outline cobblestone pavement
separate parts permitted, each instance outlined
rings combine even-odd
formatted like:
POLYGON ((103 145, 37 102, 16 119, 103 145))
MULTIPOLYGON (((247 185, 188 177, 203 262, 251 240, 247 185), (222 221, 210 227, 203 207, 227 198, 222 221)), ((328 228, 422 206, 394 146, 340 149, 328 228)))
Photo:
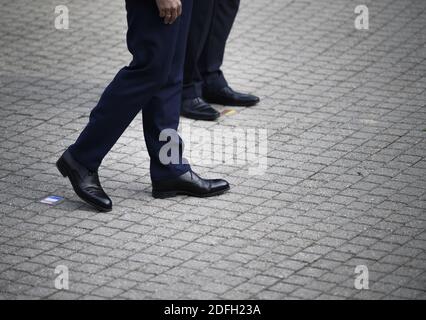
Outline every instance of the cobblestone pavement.
POLYGON ((139 116, 104 161, 100 175, 116 206, 111 213, 97 213, 80 201, 53 165, 59 155, 76 138, 103 89, 120 67, 128 63, 130 57, 125 48, 125 15, 123 1, 91 0, 59 1, 1 0, 0 21, 0 297, 6 299, 26 298, 77 299, 104 298, 196 298, 243 299, 354 298, 383 299, 426 298, 426 234, 425 230, 426 186, 426 0, 386 0, 364 1, 340 0, 242 0, 241 10, 229 42, 224 69, 234 88, 259 94, 262 98, 261 105, 251 108, 235 108, 236 114, 224 116, 216 123, 182 120, 183 126, 212 130, 218 128, 268 128, 268 169, 264 175, 247 175, 247 165, 194 165, 197 171, 209 177, 224 176, 232 183, 232 191, 218 198, 198 199, 183 197, 157 201, 151 197, 147 155, 139 116), (370 30, 359 31, 354 26, 356 4, 367 4, 370 10, 370 30), (54 29, 54 7, 65 3, 70 11, 70 30, 54 29), (366 265, 369 271, 369 290, 356 290, 354 285, 356 265, 366 265), (69 290, 55 290, 55 269, 59 264, 69 267, 69 290), (56 206, 41 205, 40 199, 51 194, 64 196, 67 200, 56 206))

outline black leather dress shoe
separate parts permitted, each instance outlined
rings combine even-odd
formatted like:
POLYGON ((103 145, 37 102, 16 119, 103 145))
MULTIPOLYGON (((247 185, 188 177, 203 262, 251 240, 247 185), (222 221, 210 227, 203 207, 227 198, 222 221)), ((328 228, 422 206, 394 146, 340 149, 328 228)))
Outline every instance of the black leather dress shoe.
POLYGON ((197 98, 193 99, 189 99, 183 100, 181 108, 181 115, 188 118, 198 120, 213 121, 220 117, 220 113, 212 107, 201 98, 197 98))
POLYGON ((69 151, 67 150, 56 163, 57 168, 64 177, 68 177, 76 194, 84 201, 98 210, 104 212, 111 211, 112 207, 112 201, 104 191, 101 186, 97 172, 90 171, 73 159, 69 151))
POLYGON ((162 181, 152 182, 153 189, 152 190, 152 194, 154 198, 164 198, 173 197, 177 195, 187 195, 197 197, 207 197, 219 195, 229 190, 230 187, 227 181, 220 179, 204 179, 200 177, 195 173, 191 171, 189 171, 184 174, 176 178, 166 180, 162 181))
POLYGON ((245 106, 247 107, 255 105, 260 102, 260 98, 256 96, 237 92, 228 86, 216 92, 204 92, 203 96, 206 102, 217 104, 232 106, 245 106))

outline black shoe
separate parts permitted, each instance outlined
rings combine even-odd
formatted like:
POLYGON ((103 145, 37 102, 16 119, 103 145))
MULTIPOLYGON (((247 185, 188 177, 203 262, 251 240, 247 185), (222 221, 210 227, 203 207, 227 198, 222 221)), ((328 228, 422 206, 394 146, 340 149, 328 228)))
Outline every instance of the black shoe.
POLYGON ((162 181, 152 182, 153 189, 152 194, 154 198, 164 198, 173 197, 177 195, 187 195, 197 197, 207 197, 219 195, 229 190, 230 187, 227 181, 220 179, 212 179, 210 180, 201 178, 195 173, 190 170, 184 174, 176 178, 162 181))
POLYGON ((56 163, 57 168, 64 177, 68 177, 76 194, 84 201, 98 210, 104 212, 111 211, 112 207, 112 201, 104 191, 101 186, 97 172, 90 171, 73 159, 69 151, 67 149, 56 163))
POLYGON ((256 105, 260 100, 260 98, 256 96, 237 92, 228 86, 216 92, 204 92, 203 96, 207 102, 215 104, 225 105, 232 106, 243 106, 247 107, 256 105))
POLYGON ((189 99, 183 100, 181 108, 181 115, 188 118, 198 120, 215 121, 221 114, 212 107, 201 98, 195 98, 193 99, 189 99))

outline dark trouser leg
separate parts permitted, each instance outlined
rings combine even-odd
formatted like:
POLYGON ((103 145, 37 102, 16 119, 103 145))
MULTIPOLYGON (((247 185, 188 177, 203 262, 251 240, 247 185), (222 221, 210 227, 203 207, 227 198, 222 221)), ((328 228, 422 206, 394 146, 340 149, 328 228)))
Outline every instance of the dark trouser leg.
POLYGON ((202 93, 202 78, 198 67, 198 63, 208 37, 211 26, 214 9, 215 0, 195 0, 193 6, 192 15, 188 39, 184 67, 184 76, 183 99, 191 99, 201 97, 202 93))
POLYGON ((226 43, 230 33, 239 8, 240 0, 215 0, 215 5, 213 18, 210 31, 199 62, 199 68, 204 84, 204 88, 210 91, 217 91, 228 85, 221 70, 221 68, 223 61, 226 43))
MULTIPOLYGON (((151 160, 150 164, 151 180, 156 181, 163 180, 181 175, 190 169, 189 165, 182 164, 174 164, 166 165, 162 164, 159 158, 160 149, 164 146, 164 142, 160 143, 158 138, 163 129, 172 129, 176 131, 178 128, 182 95, 183 75, 183 68, 185 57, 186 45, 190 20, 189 16, 191 11, 192 1, 183 0, 183 12, 181 24, 177 40, 175 53, 173 59, 171 68, 167 80, 167 84, 160 89, 143 109, 143 118, 144 134, 147 147, 151 160)), ((175 136, 177 139, 176 144, 172 147, 179 148, 179 160, 182 161, 183 143, 179 136, 175 136)))
MULTIPOLYGON (((90 170, 97 170, 103 159, 141 109, 166 87, 170 86, 169 81, 175 54, 181 43, 179 38, 181 26, 186 24, 190 14, 192 0, 184 0, 184 15, 171 25, 165 25, 159 16, 155 1, 126 0, 128 26, 127 41, 129 50, 133 56, 133 60, 129 66, 120 70, 114 79, 104 92, 98 104, 91 113, 89 122, 75 143, 69 149, 74 158, 90 170)), ((177 125, 175 117, 164 112, 164 119, 157 119, 157 121, 169 124, 173 127, 177 125)), ((180 167, 176 166, 176 171, 181 172, 180 167)), ((172 172, 173 166, 167 171, 172 172)))

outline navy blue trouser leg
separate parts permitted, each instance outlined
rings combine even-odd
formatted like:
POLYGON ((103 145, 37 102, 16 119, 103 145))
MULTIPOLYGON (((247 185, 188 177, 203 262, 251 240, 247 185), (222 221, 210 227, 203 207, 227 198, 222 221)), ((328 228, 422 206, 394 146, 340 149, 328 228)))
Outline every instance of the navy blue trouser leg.
POLYGON ((184 75, 183 98, 186 99, 192 99, 202 96, 202 90, 203 80, 200 73, 198 65, 211 28, 215 3, 215 0, 202 0, 200 1, 194 1, 191 21, 188 39, 184 68, 184 75))
MULTIPOLYGON (((126 0, 128 27, 127 39, 128 49, 133 54, 133 59, 130 65, 121 69, 103 93, 97 106, 92 110, 88 124, 74 144, 68 149, 76 160, 91 170, 97 170, 105 156, 116 142, 138 113, 143 110, 144 133, 149 154, 151 158, 151 178, 155 181, 177 176, 189 170, 189 165, 181 163, 164 165, 159 161, 159 151, 166 142, 159 142, 159 133, 164 129, 176 129, 179 123, 180 97, 182 88, 183 70, 183 58, 185 53, 187 33, 191 16, 192 0, 183 0, 183 15, 171 25, 166 25, 160 17, 155 1, 135 0, 126 0)), ((179 158, 182 158, 182 146, 179 158)))
MULTIPOLYGON (((170 174, 159 160, 158 155, 163 144, 158 143, 158 137, 163 129, 172 129, 177 131, 179 122, 180 112, 180 108, 182 100, 183 71, 186 49, 186 45, 190 22, 190 19, 182 19, 176 46, 180 49, 175 52, 166 84, 152 98, 146 106, 142 110, 142 115, 145 139, 150 157, 151 174, 152 180, 163 180, 169 178, 170 174)), ((184 173, 189 170, 189 165, 173 166, 173 175, 179 175, 184 173)), ((179 136, 178 141, 179 146, 175 146, 181 150, 179 159, 181 162, 187 160, 182 158, 183 148, 183 143, 179 136)), ((183 6, 189 6, 193 4, 187 0, 183 0, 183 6)))
POLYGON ((201 1, 195 1, 193 10, 185 63, 183 99, 186 99, 201 96, 203 87, 209 91, 219 90, 228 85, 221 70, 223 61, 226 43, 230 33, 239 8, 240 0, 203 0, 201 1))
POLYGON ((199 62, 199 69, 203 80, 204 90, 213 91, 219 90, 228 85, 221 70, 221 67, 223 63, 226 43, 230 33, 239 8, 240 0, 215 0, 215 5, 211 27, 208 38, 199 62))

